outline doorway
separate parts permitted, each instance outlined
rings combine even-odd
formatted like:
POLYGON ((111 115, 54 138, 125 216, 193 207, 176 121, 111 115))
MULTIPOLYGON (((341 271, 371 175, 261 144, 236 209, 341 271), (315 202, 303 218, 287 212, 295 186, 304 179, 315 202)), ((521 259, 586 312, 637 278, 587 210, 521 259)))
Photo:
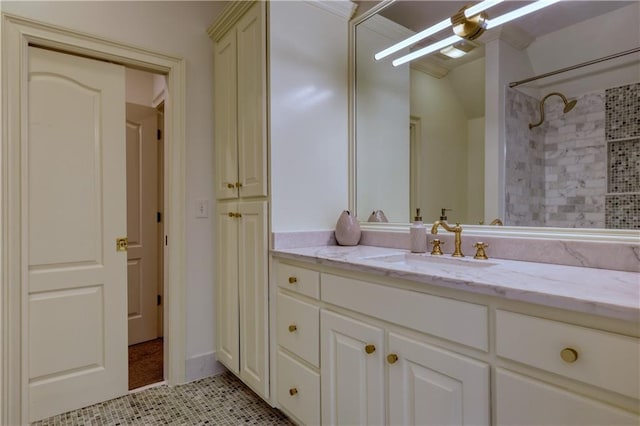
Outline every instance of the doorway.
POLYGON ((3 383, 0 404, 0 424, 22 424, 35 419, 29 405, 31 389, 29 381, 30 363, 30 351, 29 294, 30 276, 23 274, 28 268, 26 262, 30 247, 26 227, 28 210, 23 202, 25 194, 21 167, 25 167, 27 159, 21 153, 26 152, 28 120, 29 95, 26 82, 28 69, 24 67, 30 44, 138 68, 143 65, 150 71, 166 74, 168 98, 166 108, 169 133, 165 137, 167 195, 164 243, 166 303, 170 304, 165 320, 164 375, 172 385, 184 381, 184 298, 183 294, 185 237, 184 220, 185 215, 184 186, 186 172, 184 139, 185 123, 185 65, 183 60, 145 51, 114 42, 3 14, 2 22, 6 43, 3 49, 2 67, 3 71, 2 89, 3 97, 2 126, 2 168, 2 193, 3 205, 1 242, 2 262, 2 299, 3 325, 1 359, 3 383), (171 245, 166 243, 170 231, 171 245))
POLYGON ((132 390, 164 381, 163 356, 164 343, 162 322, 163 314, 163 242, 164 228, 163 224, 164 152, 163 140, 164 116, 163 112, 164 76, 134 69, 126 69, 126 156, 127 198, 127 233, 128 241, 127 264, 128 358, 128 389, 132 390))

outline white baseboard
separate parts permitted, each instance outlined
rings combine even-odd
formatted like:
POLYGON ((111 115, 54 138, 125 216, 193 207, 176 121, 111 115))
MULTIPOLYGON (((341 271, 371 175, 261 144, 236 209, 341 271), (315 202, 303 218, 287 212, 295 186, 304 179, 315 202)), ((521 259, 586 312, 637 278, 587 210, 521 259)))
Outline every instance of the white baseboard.
POLYGON ((186 382, 190 382, 222 373, 227 370, 223 365, 216 360, 215 352, 210 352, 208 353, 200 354, 187 358, 185 375, 186 382))

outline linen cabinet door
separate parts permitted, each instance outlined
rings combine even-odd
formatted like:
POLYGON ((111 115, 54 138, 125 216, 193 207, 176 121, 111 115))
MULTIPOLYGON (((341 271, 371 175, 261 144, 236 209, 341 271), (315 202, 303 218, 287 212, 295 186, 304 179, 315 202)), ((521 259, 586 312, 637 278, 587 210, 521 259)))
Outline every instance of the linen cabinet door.
POLYGON ((234 373, 239 374, 240 369, 239 356, 239 341, 238 337, 239 329, 238 280, 238 232, 237 203, 233 202, 218 203, 216 211, 217 251, 216 280, 216 309, 217 313, 216 330, 216 356, 218 360, 234 373))
POLYGON ((488 425, 490 421, 489 416, 489 366, 485 364, 437 347, 394 333, 389 333, 389 352, 387 359, 389 374, 389 414, 390 424, 451 425, 488 425))
POLYGON ((237 23, 237 89, 238 115, 237 119, 238 133, 238 171, 239 193, 240 197, 258 197, 267 195, 267 172, 266 99, 266 56, 265 15, 264 8, 266 2, 256 2, 237 23))
POLYGON ((219 41, 214 44, 214 104, 215 124, 214 129, 216 198, 221 199, 230 199, 237 198, 238 192, 237 186, 238 178, 237 119, 236 35, 234 27, 219 41))
POLYGON ((385 423, 384 371, 383 354, 384 331, 380 328, 332 312, 321 310, 321 403, 322 423, 333 425, 375 425, 385 423))
POLYGON ((259 394, 267 398, 269 394, 268 323, 268 304, 267 249, 268 245, 267 236, 267 201, 256 201, 254 202, 238 202, 238 243, 238 273, 240 312, 240 377, 259 394))

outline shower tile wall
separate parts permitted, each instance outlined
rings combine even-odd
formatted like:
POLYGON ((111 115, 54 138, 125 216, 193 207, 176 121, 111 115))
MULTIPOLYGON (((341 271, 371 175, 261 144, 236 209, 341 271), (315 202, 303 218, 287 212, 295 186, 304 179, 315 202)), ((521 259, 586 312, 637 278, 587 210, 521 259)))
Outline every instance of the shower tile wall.
POLYGON ((609 174, 606 201, 606 227, 616 229, 640 229, 640 138, 640 83, 636 83, 606 90, 606 113, 607 117, 606 138, 608 142, 608 168, 609 174))
POLYGON ((506 133, 508 162, 506 166, 506 223, 510 225, 611 228, 618 229, 640 229, 640 82, 578 96, 576 107, 564 115, 563 104, 558 96, 549 97, 545 105, 545 122, 530 131, 527 124, 539 121, 539 99, 508 88, 506 100, 506 133), (541 179, 544 184, 540 190, 541 179))
POLYGON ((545 226, 559 227, 602 228, 605 224, 606 158, 605 124, 605 96, 602 90, 577 97, 577 103, 573 110, 563 114, 564 102, 557 96, 549 98, 545 106, 546 110, 545 120, 549 123, 544 135, 545 165, 545 226))
POLYGON ((506 185, 505 218, 508 225, 571 227, 604 227, 605 222, 604 211, 606 184, 606 159, 604 92, 592 93, 579 97, 576 107, 567 114, 562 114, 563 104, 559 97, 550 97, 545 104, 545 120, 543 124, 530 130, 528 124, 539 121, 540 116, 538 99, 513 89, 508 89, 506 100, 506 134, 507 146, 506 185))
POLYGON ((505 174, 506 187, 505 212, 505 223, 514 226, 544 226, 544 203, 545 193, 544 170, 544 129, 548 124, 544 123, 533 131, 529 130, 528 123, 537 121, 539 100, 515 90, 509 89, 506 98, 506 135, 508 159, 505 174))

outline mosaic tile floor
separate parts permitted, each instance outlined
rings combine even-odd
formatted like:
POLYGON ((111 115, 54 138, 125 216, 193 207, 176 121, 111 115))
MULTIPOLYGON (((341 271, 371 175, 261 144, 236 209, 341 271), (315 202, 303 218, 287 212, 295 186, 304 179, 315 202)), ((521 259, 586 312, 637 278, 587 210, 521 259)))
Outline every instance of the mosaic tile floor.
POLYGON ((292 425, 285 415, 272 408, 230 373, 219 375, 176 387, 161 386, 148 389, 119 398, 46 419, 32 424, 39 426, 106 425, 292 425))

